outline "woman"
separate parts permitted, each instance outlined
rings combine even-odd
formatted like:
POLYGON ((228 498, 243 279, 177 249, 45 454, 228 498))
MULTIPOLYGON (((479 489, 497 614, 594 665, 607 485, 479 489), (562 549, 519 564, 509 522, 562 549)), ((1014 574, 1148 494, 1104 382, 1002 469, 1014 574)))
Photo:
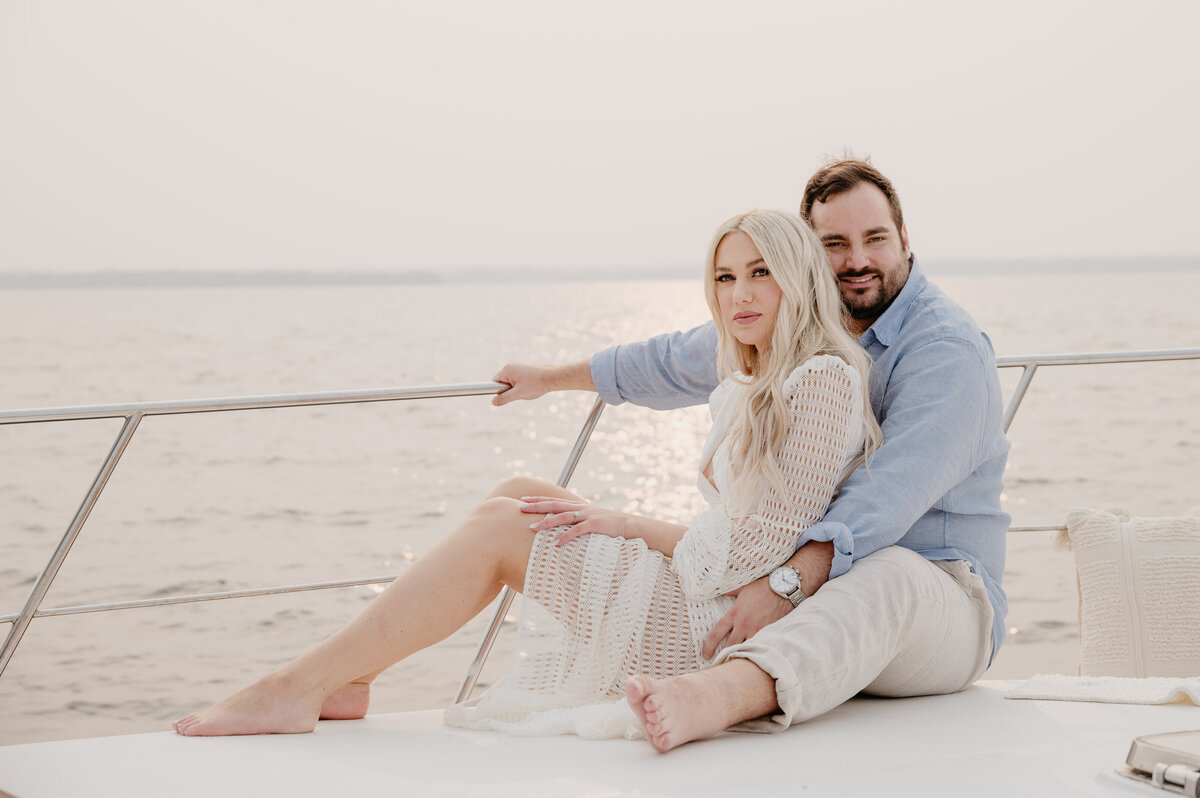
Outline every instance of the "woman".
POLYGON ((839 484, 880 438, 866 395, 867 356, 845 329, 843 307, 819 240, 797 216, 777 211, 753 211, 729 220, 716 232, 706 259, 706 296, 720 336, 719 362, 727 376, 709 400, 715 420, 702 454, 699 487, 710 506, 689 528, 591 506, 557 486, 530 479, 508 480, 342 630, 291 663, 223 701, 174 725, 181 735, 311 732, 319 718, 353 718, 366 714, 370 682, 391 664, 446 637, 481 611, 505 585, 525 594, 517 655, 511 674, 476 705, 447 709, 449 724, 530 733, 574 732, 589 736, 636 735, 636 719, 621 698, 626 677, 636 674, 665 677, 703 668, 702 641, 733 601, 724 594, 766 574, 792 555, 801 532, 822 517, 839 484), (529 513, 545 514, 529 525, 529 513))

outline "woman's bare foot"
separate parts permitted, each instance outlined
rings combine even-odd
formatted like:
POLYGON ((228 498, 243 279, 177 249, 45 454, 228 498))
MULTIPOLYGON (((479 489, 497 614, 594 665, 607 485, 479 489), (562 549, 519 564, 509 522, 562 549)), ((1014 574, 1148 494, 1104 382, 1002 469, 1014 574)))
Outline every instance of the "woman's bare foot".
POLYGON ((711 737, 726 728, 725 713, 720 710, 720 694, 713 696, 704 679, 691 678, 706 672, 662 680, 641 676, 631 676, 625 681, 626 698, 638 719, 649 741, 656 750, 664 752, 688 742, 711 737))
POLYGON ((299 688, 292 680, 279 674, 272 674, 201 712, 185 717, 174 724, 175 731, 184 736, 214 736, 283 733, 306 733, 314 730, 323 698, 320 693, 299 688))
POLYGON ((333 692, 326 698, 321 706, 319 716, 323 720, 337 720, 360 719, 365 716, 369 707, 370 695, 370 682, 363 682, 355 681, 342 686, 333 692))

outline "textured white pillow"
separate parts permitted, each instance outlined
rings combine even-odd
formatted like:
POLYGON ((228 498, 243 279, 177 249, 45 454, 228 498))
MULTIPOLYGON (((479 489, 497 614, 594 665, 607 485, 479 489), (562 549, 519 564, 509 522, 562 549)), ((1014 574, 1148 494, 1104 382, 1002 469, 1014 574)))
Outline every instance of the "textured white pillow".
POLYGON ((1200 676, 1200 507, 1180 517, 1132 517, 1125 511, 1076 508, 1068 513, 1066 533, 1076 561, 1080 602, 1081 676, 1200 676))

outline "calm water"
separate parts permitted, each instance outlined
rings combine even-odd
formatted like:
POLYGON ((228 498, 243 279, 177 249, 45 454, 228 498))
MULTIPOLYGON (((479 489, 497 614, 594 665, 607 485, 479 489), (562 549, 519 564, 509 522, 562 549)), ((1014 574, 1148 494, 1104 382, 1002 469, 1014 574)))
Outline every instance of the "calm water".
MULTIPOLYGON (((451 527, 500 478, 521 472, 554 479, 594 397, 563 394, 496 410, 485 397, 149 419, 145 420, 43 606, 49 607, 397 573, 451 527)), ((698 283, 691 281, 520 284, 0 291, 0 345, 4 366, 0 409, 485 381, 509 358, 553 362, 584 358, 601 347, 703 322, 706 314, 698 283)), ((0 743, 166 728, 168 721, 224 695, 330 633, 377 592, 366 588, 36 621, 0 681, 0 743)), ((1193 410, 1200 391, 1200 362, 1041 370, 1015 424, 1005 503, 1016 524, 1060 523, 1071 505, 1124 506, 1140 514, 1172 514, 1200 504, 1200 424, 1193 410)), ((1200 346, 1200 330, 1191 298, 1200 293, 1200 272, 936 274, 932 278, 976 315, 1002 355, 1200 346)), ((118 431, 117 421, 0 426, 0 614, 17 613, 118 431)), ((693 474, 708 419, 702 407, 666 413, 609 407, 572 484, 578 493, 609 506, 685 522, 699 505, 693 474)), ((1003 678, 1075 669, 1076 601, 1071 558, 1044 533, 1011 536, 1005 583, 1012 601, 1010 639, 990 674, 1003 678)), ((485 623, 479 618, 468 630, 392 669, 376 684, 375 711, 438 707, 452 700, 485 623)), ((484 682, 506 669, 509 637, 501 637, 484 682)), ((1017 374, 1004 371, 1006 391, 1017 374)))

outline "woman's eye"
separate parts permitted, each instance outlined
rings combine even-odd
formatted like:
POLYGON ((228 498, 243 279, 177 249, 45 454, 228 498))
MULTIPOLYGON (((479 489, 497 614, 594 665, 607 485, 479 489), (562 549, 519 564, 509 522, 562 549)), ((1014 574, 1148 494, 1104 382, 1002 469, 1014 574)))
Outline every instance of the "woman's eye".
POLYGON ((754 276, 769 276, 770 274, 769 270, 764 267, 760 267, 754 271, 754 276))
POLYGON ((725 274, 716 276, 716 282, 727 282, 733 279, 731 275, 725 274))

